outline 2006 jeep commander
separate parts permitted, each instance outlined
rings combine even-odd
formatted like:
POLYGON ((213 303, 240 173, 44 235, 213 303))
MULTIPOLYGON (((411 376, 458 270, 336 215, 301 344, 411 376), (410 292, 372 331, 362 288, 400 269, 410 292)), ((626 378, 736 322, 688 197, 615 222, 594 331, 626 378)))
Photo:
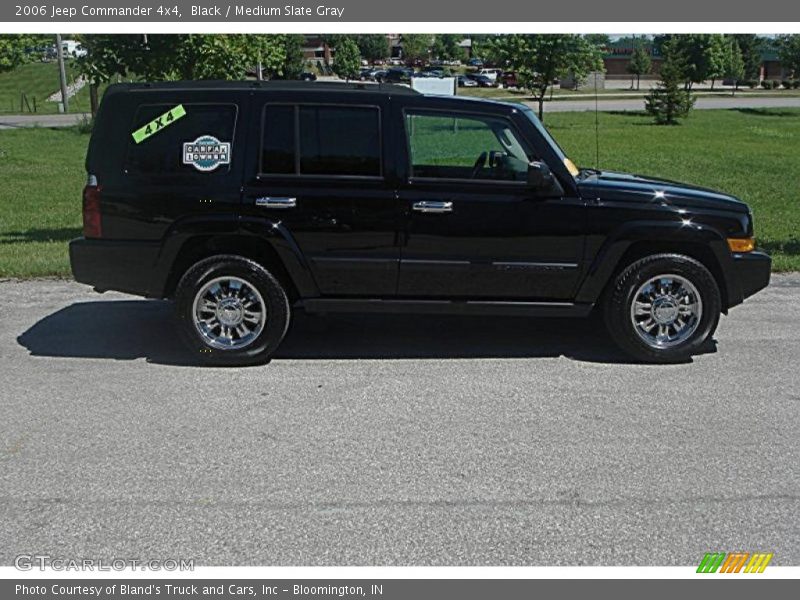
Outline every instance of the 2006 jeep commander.
POLYGON ((216 365, 265 363, 285 336, 293 306, 310 311, 409 311, 470 314, 586 316, 597 306, 602 310, 610 334, 623 349, 640 360, 662 362, 685 360, 713 335, 721 314, 769 284, 771 258, 754 248, 753 220, 747 205, 728 195, 659 179, 575 167, 528 108, 516 104, 423 95, 402 86, 295 82, 181 82, 162 84, 123 84, 109 87, 100 107, 86 159, 88 182, 83 195, 84 236, 69 244, 74 278, 97 288, 174 300, 184 339, 216 365))

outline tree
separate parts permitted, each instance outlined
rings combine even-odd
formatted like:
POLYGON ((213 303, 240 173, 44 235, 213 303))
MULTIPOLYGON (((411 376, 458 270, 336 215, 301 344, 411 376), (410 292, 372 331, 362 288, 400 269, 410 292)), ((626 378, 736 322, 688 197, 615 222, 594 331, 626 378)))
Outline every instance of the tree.
POLYGON ((652 70, 652 61, 649 53, 641 40, 636 40, 630 61, 626 70, 636 78, 636 90, 640 90, 640 79, 642 75, 649 74, 652 70))
POLYGON ((31 59, 33 55, 32 51, 35 41, 33 36, 14 34, 9 34, 5 35, 0 35, 0 73, 12 70, 31 59))
POLYGON ((602 60, 598 48, 579 35, 567 34, 560 35, 546 34, 515 34, 511 35, 496 36, 484 40, 480 48, 481 54, 499 64, 515 70, 521 84, 531 91, 538 103, 539 118, 543 120, 543 106, 547 91, 553 81, 569 74, 573 76, 576 82, 584 79, 589 72, 602 69, 602 60))
POLYGON ((356 36, 356 43, 362 57, 368 60, 373 61, 386 58, 390 53, 389 43, 386 35, 382 34, 366 34, 356 36))
POLYGON ((453 60, 461 58, 463 53, 459 44, 463 36, 452 34, 437 34, 434 39, 432 48, 432 52, 435 57, 441 60, 453 60))
POLYGON ((656 87, 648 95, 645 99, 645 109, 647 113, 653 116, 657 124, 672 125, 678 124, 678 119, 687 117, 694 103, 694 99, 688 89, 681 89, 685 74, 686 57, 682 55, 683 49, 680 44, 674 41, 670 41, 663 46, 664 57, 660 73, 661 79, 656 87))
POLYGON ((705 49, 705 79, 711 79, 711 88, 713 91, 716 79, 724 77, 730 49, 729 41, 723 35, 717 34, 713 34, 709 36, 707 45, 705 49))
POLYGON ((584 39, 591 44, 599 49, 603 49, 608 47, 611 43, 610 35, 605 34, 584 34, 584 39))
POLYGON ((334 73, 341 78, 348 80, 357 78, 359 74, 361 57, 357 44, 351 37, 344 37, 339 39, 335 51, 335 57, 333 67, 334 73))
POLYGON ((403 34, 401 37, 403 56, 405 60, 423 59, 427 58, 431 42, 431 36, 426 34, 403 34))
POLYGON ((741 52, 744 65, 744 79, 757 80, 760 75, 762 60, 761 54, 764 43, 763 39, 753 34, 736 34, 732 36, 736 41, 741 52))
POLYGON ((777 38, 776 43, 779 59, 784 69, 794 77, 800 77, 800 35, 784 35, 777 38))
POLYGON ((733 88, 732 95, 735 95, 735 92, 738 88, 739 81, 745 76, 745 64, 743 58, 742 52, 737 41, 733 38, 729 38, 723 77, 733 80, 733 88))

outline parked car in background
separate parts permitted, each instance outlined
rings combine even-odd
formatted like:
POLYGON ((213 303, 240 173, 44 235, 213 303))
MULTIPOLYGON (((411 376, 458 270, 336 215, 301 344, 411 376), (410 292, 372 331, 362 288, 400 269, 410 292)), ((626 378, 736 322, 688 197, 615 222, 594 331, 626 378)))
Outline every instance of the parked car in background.
POLYGON ((476 82, 479 87, 485 87, 489 88, 492 87, 496 87, 496 81, 491 79, 487 76, 478 74, 474 74, 472 75, 468 75, 472 80, 476 82))
POLYGON ((472 58, 468 60, 467 65, 471 67, 481 68, 484 64, 482 59, 478 58, 472 58))
POLYGON ((506 88, 515 88, 519 87, 519 83, 516 72, 511 71, 505 72, 501 75, 500 80, 501 85, 506 88))
POLYGON ((299 80, 306 81, 316 81, 317 77, 315 73, 309 72, 302 72, 298 77, 299 80))
POLYGON ((502 70, 497 68, 482 68, 477 74, 487 77, 494 82, 497 82, 498 78, 502 73, 502 70))
POLYGON ((465 75, 458 75, 456 79, 457 79, 457 85, 460 87, 477 87, 478 85, 477 81, 465 75))

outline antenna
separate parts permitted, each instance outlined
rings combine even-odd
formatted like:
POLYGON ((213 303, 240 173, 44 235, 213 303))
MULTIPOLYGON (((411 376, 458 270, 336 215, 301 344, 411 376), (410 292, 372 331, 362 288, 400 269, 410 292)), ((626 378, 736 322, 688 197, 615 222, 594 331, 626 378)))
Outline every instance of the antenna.
POLYGON ((599 113, 598 90, 597 77, 598 79, 598 73, 595 71, 593 75, 594 79, 595 103, 595 122, 596 144, 596 161, 595 168, 599 170, 600 166, 600 153, 599 130, 599 113))

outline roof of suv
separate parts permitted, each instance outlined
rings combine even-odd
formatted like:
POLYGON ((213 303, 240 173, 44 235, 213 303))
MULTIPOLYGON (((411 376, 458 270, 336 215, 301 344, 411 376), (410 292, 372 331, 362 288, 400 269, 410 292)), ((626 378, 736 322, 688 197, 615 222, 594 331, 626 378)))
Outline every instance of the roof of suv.
POLYGON ((406 86, 386 83, 324 81, 320 82, 280 80, 261 81, 249 80, 237 81, 215 80, 201 80, 199 81, 182 81, 131 83, 121 83, 109 87, 109 91, 140 90, 199 90, 226 89, 237 90, 264 89, 278 91, 308 91, 341 92, 364 91, 395 95, 416 95, 420 93, 406 86))

